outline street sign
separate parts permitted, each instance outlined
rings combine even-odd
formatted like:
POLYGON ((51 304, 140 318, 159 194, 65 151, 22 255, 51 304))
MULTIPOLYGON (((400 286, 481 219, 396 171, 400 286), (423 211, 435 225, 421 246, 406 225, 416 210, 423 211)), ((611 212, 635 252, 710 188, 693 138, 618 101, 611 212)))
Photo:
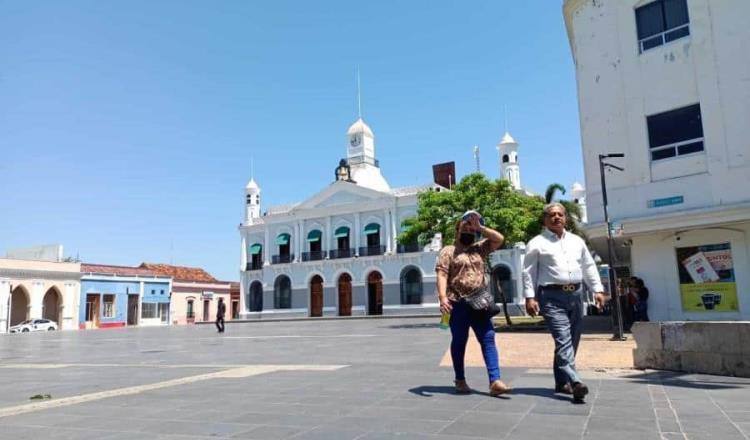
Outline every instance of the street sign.
POLYGON ((655 208, 667 206, 684 203, 684 196, 673 196, 669 197, 649 200, 647 203, 647 208, 655 208))

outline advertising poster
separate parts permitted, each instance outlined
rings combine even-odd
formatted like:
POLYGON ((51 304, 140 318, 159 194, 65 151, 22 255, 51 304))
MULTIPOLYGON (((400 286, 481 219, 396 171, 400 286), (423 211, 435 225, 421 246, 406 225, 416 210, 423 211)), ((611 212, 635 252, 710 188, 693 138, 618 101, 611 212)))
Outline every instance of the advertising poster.
POLYGON ((738 303, 731 248, 729 243, 676 248, 682 305, 685 312, 730 312, 738 310, 738 303))

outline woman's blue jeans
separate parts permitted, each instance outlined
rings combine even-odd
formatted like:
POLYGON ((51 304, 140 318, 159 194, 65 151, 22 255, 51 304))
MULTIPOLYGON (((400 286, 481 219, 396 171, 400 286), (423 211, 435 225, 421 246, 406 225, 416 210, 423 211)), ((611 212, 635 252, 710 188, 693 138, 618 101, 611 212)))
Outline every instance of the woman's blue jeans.
POLYGON ((495 342, 495 331, 489 314, 475 311, 463 301, 453 302, 450 320, 450 327, 452 336, 451 347, 451 356, 456 380, 465 380, 464 361, 465 351, 471 326, 481 347, 490 383, 500 378, 500 372, 497 348, 495 342))

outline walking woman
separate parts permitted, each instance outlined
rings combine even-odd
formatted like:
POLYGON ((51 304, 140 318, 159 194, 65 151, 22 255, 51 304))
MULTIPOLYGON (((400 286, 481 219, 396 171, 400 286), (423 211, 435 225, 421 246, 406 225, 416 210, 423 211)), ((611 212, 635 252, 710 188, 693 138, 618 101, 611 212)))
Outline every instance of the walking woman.
POLYGON ((502 245, 504 238, 499 232, 484 226, 481 216, 475 211, 468 211, 456 225, 456 237, 455 244, 446 246, 441 250, 436 264, 437 286, 440 308, 443 313, 450 313, 451 345, 451 354, 455 377, 456 392, 462 394, 470 393, 471 389, 466 382, 464 368, 464 355, 471 326, 481 347, 489 378, 489 392, 493 397, 510 392, 511 388, 500 380, 500 370, 491 313, 472 309, 463 299, 471 294, 487 287, 485 276, 485 258, 502 245))

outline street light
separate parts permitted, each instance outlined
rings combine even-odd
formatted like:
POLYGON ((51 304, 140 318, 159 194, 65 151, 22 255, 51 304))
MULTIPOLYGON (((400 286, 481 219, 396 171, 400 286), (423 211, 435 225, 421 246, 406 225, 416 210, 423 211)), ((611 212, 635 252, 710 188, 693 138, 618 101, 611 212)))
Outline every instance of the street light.
POLYGON ((609 218, 605 176, 605 168, 613 168, 624 172, 624 168, 605 162, 604 159, 611 158, 624 158, 624 153, 611 153, 607 154, 598 154, 599 161, 604 213, 607 230, 607 241, 609 268, 609 281, 610 291, 613 295, 614 304, 613 311, 614 309, 615 322, 613 340, 617 340, 622 341, 626 340, 623 328, 623 320, 619 293, 616 281, 616 276, 614 268, 614 260, 612 230, 612 226, 609 218))

